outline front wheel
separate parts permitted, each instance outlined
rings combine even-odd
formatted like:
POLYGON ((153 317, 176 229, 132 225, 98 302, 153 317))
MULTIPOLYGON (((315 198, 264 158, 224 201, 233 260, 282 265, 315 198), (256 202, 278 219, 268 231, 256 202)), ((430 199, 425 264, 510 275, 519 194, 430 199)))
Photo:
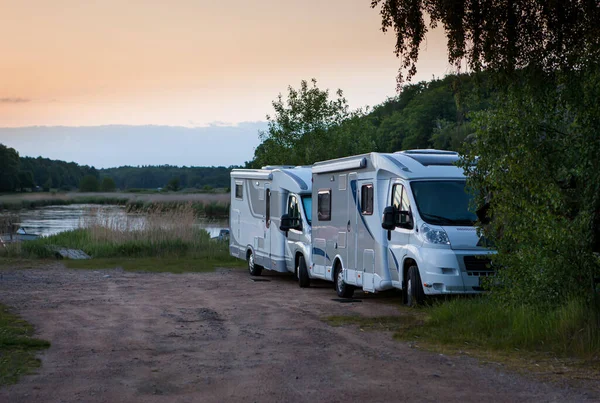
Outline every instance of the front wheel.
POLYGON ((420 276, 418 266, 411 266, 408 270, 408 279, 406 285, 405 295, 406 305, 412 307, 424 304, 425 296, 420 276))
POLYGON ((248 264, 248 269, 251 276, 260 276, 262 272, 262 267, 256 264, 255 265, 254 256, 252 252, 250 252, 248 256, 247 262, 248 264))
POLYGON ((310 280, 305 260, 303 256, 300 256, 298 260, 298 264, 296 269, 297 277, 299 282, 299 286, 302 288, 306 288, 310 286, 310 280))
POLYGON ((336 291, 338 296, 342 298, 352 298, 354 291, 354 287, 345 283, 343 277, 343 271, 342 266, 338 264, 336 268, 335 275, 335 285, 336 291))

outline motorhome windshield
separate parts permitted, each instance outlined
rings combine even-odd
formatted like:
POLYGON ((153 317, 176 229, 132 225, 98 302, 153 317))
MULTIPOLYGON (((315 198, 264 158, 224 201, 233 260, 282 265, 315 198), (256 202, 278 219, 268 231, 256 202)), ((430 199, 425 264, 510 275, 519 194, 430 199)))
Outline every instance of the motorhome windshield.
POLYGON ((457 181, 415 181, 410 183, 419 213, 422 219, 428 223, 438 225, 463 226, 469 226, 473 225, 477 218, 475 214, 468 210, 473 196, 465 191, 466 181, 455 180, 457 181))
POLYGON ((308 196, 301 196, 302 202, 304 209, 305 214, 309 225, 311 225, 312 213, 312 199, 311 195, 306 195, 308 196))

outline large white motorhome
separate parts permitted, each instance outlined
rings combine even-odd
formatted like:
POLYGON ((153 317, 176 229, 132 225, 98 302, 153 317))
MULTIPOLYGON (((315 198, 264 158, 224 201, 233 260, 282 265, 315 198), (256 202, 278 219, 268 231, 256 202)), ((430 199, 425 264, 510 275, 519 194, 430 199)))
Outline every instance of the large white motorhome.
POLYGON ((405 301, 409 306, 421 303, 425 296, 439 294, 476 293, 481 291, 480 278, 492 274, 488 259, 483 256, 492 253, 480 239, 474 226, 476 215, 469 211, 471 196, 465 191, 466 179, 461 168, 454 165, 458 158, 457 153, 437 150, 411 150, 394 153, 372 153, 315 163, 312 168, 313 178, 312 243, 313 266, 308 268, 310 277, 334 281, 338 296, 351 297, 355 288, 373 292, 395 288, 404 290, 405 301))
POLYGON ((263 268, 281 272, 296 272, 301 287, 309 286, 308 268, 311 264, 311 241, 312 184, 311 167, 267 166, 260 169, 234 169, 231 173, 230 235, 230 255, 247 260, 249 273, 256 276, 261 274, 263 268), (282 218, 287 227, 282 231, 280 227, 282 218))

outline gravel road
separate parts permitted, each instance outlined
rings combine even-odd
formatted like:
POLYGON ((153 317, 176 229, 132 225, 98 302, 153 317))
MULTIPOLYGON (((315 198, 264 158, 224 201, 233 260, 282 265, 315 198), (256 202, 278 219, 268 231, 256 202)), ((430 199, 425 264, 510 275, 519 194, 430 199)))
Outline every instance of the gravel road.
POLYGON ((92 271, 66 269, 58 262, 42 269, 0 270, 0 302, 9 306, 37 328, 37 336, 51 342, 51 347, 40 354, 42 366, 36 374, 23 377, 18 384, 0 389, 1 402, 327 402, 382 402, 427 401, 437 402, 596 401, 600 399, 595 392, 556 386, 502 371, 465 356, 446 356, 411 348, 410 343, 396 342, 388 332, 364 332, 355 326, 332 327, 323 321, 325 316, 356 313, 367 316, 401 315, 389 297, 373 296, 362 299, 361 303, 339 303, 328 283, 301 290, 290 276, 264 275, 267 281, 253 282, 244 270, 221 269, 213 273, 179 274, 130 273, 118 270, 92 271))

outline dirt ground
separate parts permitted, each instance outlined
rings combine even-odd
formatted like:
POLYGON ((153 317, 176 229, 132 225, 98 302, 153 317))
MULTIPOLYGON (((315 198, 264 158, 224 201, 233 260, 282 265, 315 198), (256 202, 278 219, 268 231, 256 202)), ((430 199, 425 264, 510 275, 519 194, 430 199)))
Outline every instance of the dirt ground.
POLYGON ((223 269, 213 273, 183 274, 130 273, 117 270, 96 271, 67 270, 58 263, 42 269, 0 270, 0 302, 10 306, 37 328, 37 336, 51 342, 51 347, 39 355, 43 363, 37 374, 23 377, 18 384, 0 389, 0 402, 305 402, 504 401, 567 402, 600 400, 595 392, 549 384, 500 370, 465 356, 447 356, 414 349, 410 344, 396 341, 386 332, 365 332, 354 326, 333 327, 322 321, 325 316, 358 313, 366 316, 399 315, 397 307, 385 296, 372 296, 355 303, 340 303, 328 282, 301 290, 290 276, 268 275, 261 277, 271 281, 253 282, 244 270, 223 269))

